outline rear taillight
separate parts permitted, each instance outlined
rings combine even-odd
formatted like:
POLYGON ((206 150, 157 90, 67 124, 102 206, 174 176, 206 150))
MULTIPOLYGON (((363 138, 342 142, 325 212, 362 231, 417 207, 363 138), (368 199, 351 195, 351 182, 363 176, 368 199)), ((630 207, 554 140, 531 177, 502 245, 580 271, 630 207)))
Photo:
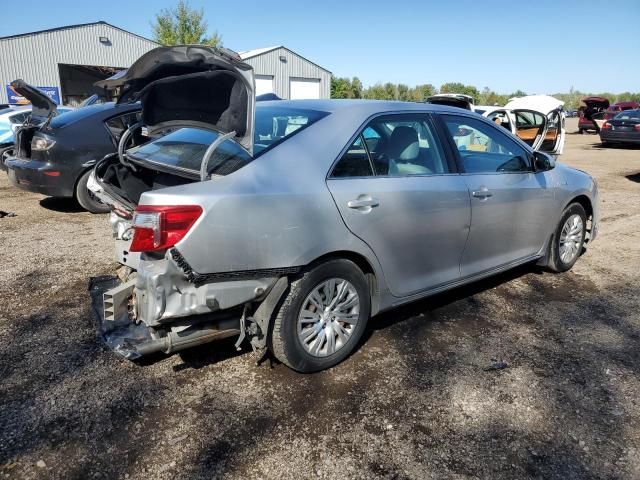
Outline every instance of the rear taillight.
POLYGON ((640 124, 636 124, 635 126, 634 124, 634 128, 636 131, 640 131, 640 124))
POLYGON ((163 206, 141 205, 136 208, 133 218, 134 234, 130 251, 135 252, 144 252, 162 250, 172 247, 184 238, 194 224, 202 214, 202 208, 198 206, 163 206))
POLYGON ((607 130, 611 129, 611 124, 607 123, 609 122, 604 122, 604 123, 601 128, 603 130, 607 130))
POLYGON ((36 136, 32 139, 31 146, 32 151, 42 151, 50 149, 55 143, 55 141, 44 137, 38 137, 36 136))

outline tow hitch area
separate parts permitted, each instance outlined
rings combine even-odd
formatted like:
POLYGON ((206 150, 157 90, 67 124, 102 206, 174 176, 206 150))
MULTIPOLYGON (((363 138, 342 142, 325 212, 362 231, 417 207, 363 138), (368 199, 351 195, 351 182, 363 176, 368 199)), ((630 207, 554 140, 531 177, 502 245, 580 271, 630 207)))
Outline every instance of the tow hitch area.
POLYGON ((215 318, 200 316, 201 322, 182 325, 175 323, 167 329, 150 329, 144 323, 135 321, 135 307, 133 303, 134 279, 123 284, 115 277, 92 277, 89 287, 92 303, 93 312, 97 320, 99 337, 115 352, 130 360, 135 360, 145 356, 160 352, 169 354, 198 345, 240 334, 240 316, 233 313, 223 316, 219 315, 215 318))

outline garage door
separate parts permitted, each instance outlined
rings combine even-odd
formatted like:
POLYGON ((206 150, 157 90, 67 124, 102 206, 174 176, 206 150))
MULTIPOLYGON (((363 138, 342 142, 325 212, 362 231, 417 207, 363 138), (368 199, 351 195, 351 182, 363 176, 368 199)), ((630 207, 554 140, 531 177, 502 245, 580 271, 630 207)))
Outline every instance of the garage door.
POLYGON ((255 77, 256 95, 261 95, 267 93, 274 93, 273 82, 273 76, 261 75, 256 75, 255 77))
POLYGON ((290 80, 290 99, 320 99, 320 79, 315 79, 295 78, 290 80))

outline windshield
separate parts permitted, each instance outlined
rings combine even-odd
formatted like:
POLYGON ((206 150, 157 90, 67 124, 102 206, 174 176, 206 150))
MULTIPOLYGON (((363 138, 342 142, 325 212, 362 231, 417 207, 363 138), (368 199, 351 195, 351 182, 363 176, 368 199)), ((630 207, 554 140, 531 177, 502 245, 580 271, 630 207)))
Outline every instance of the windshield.
MULTIPOLYGON (((270 106, 258 106, 255 113, 254 158, 235 141, 226 140, 217 148, 209 162, 207 174, 227 175, 241 168, 263 152, 274 147, 290 137, 296 132, 312 124, 329 113, 320 111, 270 106)), ((203 155, 211 143, 217 138, 218 134, 214 132, 190 128, 184 128, 168 134, 156 140, 128 150, 126 154, 137 160, 143 160, 190 171, 192 173, 199 173, 203 155)))
POLYGON ((640 110, 626 110, 622 112, 617 114, 614 118, 614 119, 619 120, 640 120, 640 110))

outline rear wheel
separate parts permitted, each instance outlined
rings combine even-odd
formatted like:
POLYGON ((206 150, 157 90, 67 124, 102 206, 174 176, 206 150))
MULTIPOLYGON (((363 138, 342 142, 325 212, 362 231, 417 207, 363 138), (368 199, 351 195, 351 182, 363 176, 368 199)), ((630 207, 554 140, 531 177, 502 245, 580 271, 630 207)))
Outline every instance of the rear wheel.
POLYGON ((571 269, 581 254, 583 248, 586 231, 586 214, 584 208, 578 203, 571 203, 565 210, 551 240, 548 265, 549 269, 556 272, 563 272, 571 269))
POLYGON ((83 174, 77 182, 75 194, 76 199, 81 206, 86 210, 92 213, 107 213, 110 211, 110 207, 101 202, 95 197, 93 193, 88 190, 87 183, 92 170, 89 170, 83 174))
POLYGON ((370 314, 370 299, 368 285, 364 275, 357 265, 347 259, 335 259, 319 265, 307 272, 299 279, 291 283, 289 291, 276 317, 270 339, 271 349, 276 358, 294 370, 305 373, 318 371, 334 366, 346 358, 353 350, 358 343, 363 333, 370 314))

